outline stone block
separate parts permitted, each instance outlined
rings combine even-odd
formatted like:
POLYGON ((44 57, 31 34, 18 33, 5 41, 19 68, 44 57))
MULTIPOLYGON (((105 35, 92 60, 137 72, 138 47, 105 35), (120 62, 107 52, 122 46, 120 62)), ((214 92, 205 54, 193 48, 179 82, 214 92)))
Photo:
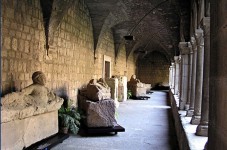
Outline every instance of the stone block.
POLYGON ((91 101, 86 99, 86 97, 79 95, 79 106, 86 114, 86 118, 84 121, 87 127, 112 127, 117 124, 117 122, 115 118, 115 107, 114 100, 110 99, 106 100, 102 100, 95 102, 91 101))
POLYGON ((107 83, 111 90, 111 97, 115 102, 115 106, 118 107, 119 107, 118 96, 118 79, 116 78, 109 78, 111 79, 106 79, 106 83, 107 83))
POLYGON ((127 77, 125 76, 119 76, 118 79, 119 82, 118 87, 118 101, 121 102, 128 100, 127 99, 127 77))
POLYGON ((10 49, 11 47, 11 41, 10 37, 4 37, 4 42, 3 46, 7 49, 10 49))
POLYGON ((30 117, 20 120, 16 120, 4 123, 1 124, 2 133, 0 134, 2 135, 1 142, 1 149, 4 150, 15 150, 22 149, 29 146, 58 132, 58 114, 57 110, 55 111, 30 117))

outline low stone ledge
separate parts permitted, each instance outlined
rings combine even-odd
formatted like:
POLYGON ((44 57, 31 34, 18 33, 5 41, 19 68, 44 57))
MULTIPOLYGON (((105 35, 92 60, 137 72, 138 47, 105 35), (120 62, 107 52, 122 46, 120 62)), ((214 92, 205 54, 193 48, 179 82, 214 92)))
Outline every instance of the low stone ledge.
POLYGON ((194 125, 190 124, 191 117, 186 117, 186 111, 178 110, 178 104, 179 100, 177 96, 173 95, 172 91, 169 91, 169 97, 171 102, 172 112, 174 117, 175 127, 177 135, 179 146, 180 150, 204 150, 205 145, 208 139, 208 137, 204 137, 195 135, 196 131, 197 125, 194 125))

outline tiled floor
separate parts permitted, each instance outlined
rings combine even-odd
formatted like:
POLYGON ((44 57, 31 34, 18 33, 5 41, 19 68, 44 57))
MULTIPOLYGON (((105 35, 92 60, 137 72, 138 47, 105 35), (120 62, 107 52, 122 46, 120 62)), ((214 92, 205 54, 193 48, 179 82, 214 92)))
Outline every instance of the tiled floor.
POLYGON ((120 106, 117 111, 118 115, 117 119, 119 124, 125 128, 126 132, 120 132, 116 135, 112 135, 92 136, 83 137, 79 135, 71 136, 62 143, 54 147, 53 150, 178 150, 176 136, 172 118, 171 109, 168 103, 167 97, 167 93, 163 92, 155 92, 150 95, 150 99, 146 100, 129 100, 120 103, 120 106))

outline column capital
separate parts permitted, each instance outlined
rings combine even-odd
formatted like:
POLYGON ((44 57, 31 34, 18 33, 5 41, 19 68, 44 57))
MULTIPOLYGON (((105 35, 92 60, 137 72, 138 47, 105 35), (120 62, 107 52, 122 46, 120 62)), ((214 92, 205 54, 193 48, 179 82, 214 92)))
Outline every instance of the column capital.
POLYGON ((196 51, 197 49, 196 40, 194 36, 192 36, 190 40, 190 42, 192 47, 192 51, 196 51))
POLYGON ((189 42, 180 42, 178 46, 180 50, 180 54, 182 55, 186 55, 190 53, 190 51, 189 42))
POLYGON ((178 56, 174 56, 174 60, 176 64, 180 63, 180 57, 178 56))
POLYGON ((200 28, 198 29, 196 29, 195 34, 195 35, 197 46, 204 46, 203 32, 204 31, 200 28))
POLYGON ((201 24, 203 24, 201 26, 204 32, 204 37, 209 36, 210 36, 210 17, 204 17, 202 20, 201 24))

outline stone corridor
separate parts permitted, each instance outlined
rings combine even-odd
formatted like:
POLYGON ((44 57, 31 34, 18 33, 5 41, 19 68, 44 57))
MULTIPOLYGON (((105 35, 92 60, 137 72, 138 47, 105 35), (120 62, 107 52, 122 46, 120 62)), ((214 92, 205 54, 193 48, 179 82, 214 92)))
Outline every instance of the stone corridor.
POLYGON ((168 93, 164 92, 153 92, 148 100, 129 100, 120 103, 120 106, 117 111, 118 113, 117 118, 118 122, 121 126, 125 127, 126 132, 120 132, 116 135, 85 136, 75 135, 77 136, 71 136, 62 143, 55 146, 52 150, 76 150, 74 149, 83 150, 178 150, 176 136, 172 118, 171 108, 168 101, 167 97, 168 93))

